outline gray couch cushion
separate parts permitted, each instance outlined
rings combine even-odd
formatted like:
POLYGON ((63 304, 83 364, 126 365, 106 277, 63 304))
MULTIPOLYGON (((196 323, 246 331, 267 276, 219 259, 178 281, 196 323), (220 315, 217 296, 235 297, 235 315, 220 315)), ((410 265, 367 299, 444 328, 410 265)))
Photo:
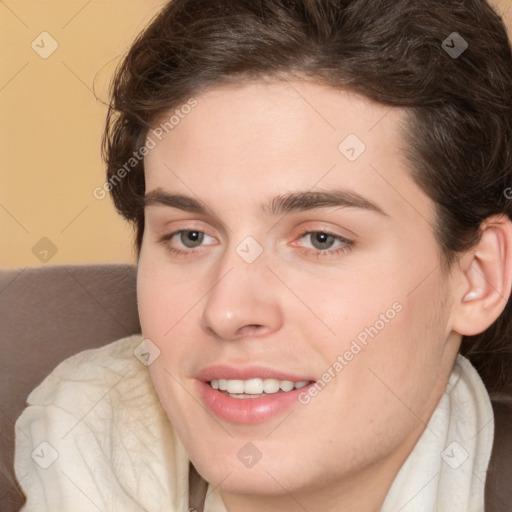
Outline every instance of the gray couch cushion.
POLYGON ((108 265, 70 265, 0 271, 0 433, 1 474, 0 489, 0 501, 2 512, 10 512, 18 510, 22 500, 16 487, 12 470, 13 452, 14 422, 24 409, 26 396, 64 359, 85 349, 98 347, 120 338, 140 332, 136 303, 136 270, 133 266, 112 264, 108 265))

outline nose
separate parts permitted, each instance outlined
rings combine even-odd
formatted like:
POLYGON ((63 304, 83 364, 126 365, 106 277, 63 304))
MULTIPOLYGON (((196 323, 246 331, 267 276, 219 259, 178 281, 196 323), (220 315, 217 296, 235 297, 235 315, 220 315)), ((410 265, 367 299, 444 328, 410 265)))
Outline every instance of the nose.
POLYGON ((224 260, 215 274, 215 278, 211 289, 202 304, 201 319, 202 327, 219 339, 232 341, 243 338, 264 336, 279 330, 282 325, 283 318, 278 295, 275 289, 275 281, 272 283, 272 274, 267 268, 262 257, 253 263, 246 263, 235 253, 224 260))

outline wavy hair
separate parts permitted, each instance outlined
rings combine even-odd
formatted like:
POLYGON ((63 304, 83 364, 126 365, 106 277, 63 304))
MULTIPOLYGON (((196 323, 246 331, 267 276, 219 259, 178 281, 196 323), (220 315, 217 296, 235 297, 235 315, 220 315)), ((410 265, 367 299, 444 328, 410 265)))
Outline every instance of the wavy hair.
MULTIPOLYGON (((145 190, 143 158, 119 178, 119 171, 142 147, 151 125, 160 117, 210 87, 221 84, 273 77, 299 77, 337 88, 350 89, 383 104, 405 108, 409 113, 404 150, 414 182, 431 198, 435 206, 435 234, 444 270, 450 269, 456 259, 478 241, 483 220, 500 213, 512 218, 512 203, 505 192, 512 184, 512 48, 502 19, 485 0, 260 0, 171 0, 137 38, 115 73, 103 142, 103 152, 111 196, 119 213, 135 225, 135 246, 139 255, 144 229, 143 197, 145 190), (461 55, 452 53, 456 41, 468 44, 461 55)), ((512 308, 510 300, 500 318, 482 334, 463 338, 460 352, 468 357, 480 373, 490 392, 512 392, 512 308)))

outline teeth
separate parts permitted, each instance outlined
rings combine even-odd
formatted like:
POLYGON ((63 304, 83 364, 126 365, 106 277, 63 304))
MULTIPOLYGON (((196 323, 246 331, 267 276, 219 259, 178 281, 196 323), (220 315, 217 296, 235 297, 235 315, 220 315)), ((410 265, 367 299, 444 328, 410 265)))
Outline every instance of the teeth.
POLYGON ((280 386, 281 390, 286 391, 284 392, 291 391, 293 388, 294 390, 294 382, 285 380, 280 382, 280 386))
POLYGON ((269 394, 278 392, 280 389, 280 381, 277 379, 265 379, 263 382, 262 387, 262 391, 269 394))
POLYGON ((226 391, 231 394, 243 394, 245 386, 244 385, 244 381, 242 380, 227 380, 226 391))
POLYGON ((287 392, 296 389, 300 389, 308 384, 310 381, 305 381, 295 382, 287 380, 253 378, 246 380, 212 379, 210 382, 211 388, 225 391, 229 394, 238 395, 260 395, 264 393, 269 394, 277 393, 281 390, 287 392))
POLYGON ((261 381, 263 379, 255 378, 244 381, 240 381, 244 383, 244 393, 247 394, 256 394, 254 395, 260 394, 264 391, 266 392, 264 384, 265 381, 261 381))

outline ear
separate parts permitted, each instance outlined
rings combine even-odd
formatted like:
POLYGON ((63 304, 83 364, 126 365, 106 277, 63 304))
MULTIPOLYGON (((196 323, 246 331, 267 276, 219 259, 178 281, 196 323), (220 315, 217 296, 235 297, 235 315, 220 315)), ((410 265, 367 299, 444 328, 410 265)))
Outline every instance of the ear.
POLYGON ((483 222, 481 228, 482 233, 479 243, 460 259, 461 282, 457 292, 453 313, 452 329, 459 334, 470 336, 478 334, 486 330, 500 315, 504 309, 511 293, 512 281, 512 222, 506 215, 491 216, 483 222))

